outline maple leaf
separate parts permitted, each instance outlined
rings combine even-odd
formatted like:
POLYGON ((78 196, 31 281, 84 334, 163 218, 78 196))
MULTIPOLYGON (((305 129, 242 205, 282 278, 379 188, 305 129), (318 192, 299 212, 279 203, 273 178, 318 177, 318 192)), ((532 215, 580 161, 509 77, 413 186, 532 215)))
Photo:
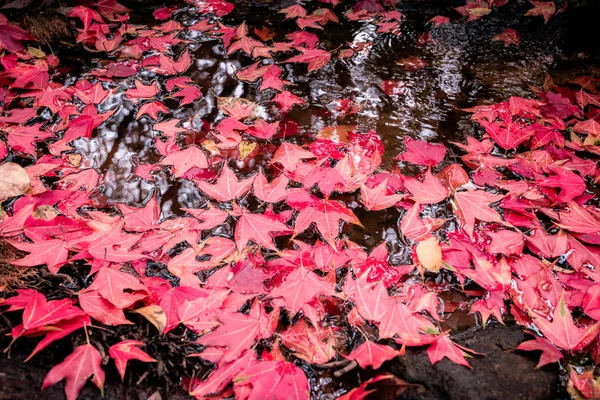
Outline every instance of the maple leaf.
POLYGON ((418 165, 429 166, 435 166, 443 160, 446 154, 446 150, 444 146, 440 144, 433 144, 423 140, 417 140, 407 137, 404 142, 406 148, 406 152, 400 154, 397 159, 413 163, 418 165))
POLYGON ((569 393, 572 393, 572 397, 578 396, 582 396, 587 399, 597 399, 600 395, 600 380, 594 377, 595 368, 587 369, 580 374, 573 366, 570 366, 569 379, 569 393), (574 388, 570 388, 572 384, 574 388))
POLYGON ((473 234, 475 220, 487 222, 497 222, 509 226, 511 225, 503 221, 497 211, 488 206, 491 203, 499 201, 505 196, 497 195, 481 190, 468 190, 470 191, 456 192, 454 195, 454 206, 456 215, 461 224, 461 228, 472 238, 473 234))
POLYGON ((277 103, 283 113, 287 112, 295 105, 300 105, 305 104, 305 101, 288 91, 284 91, 278 94, 270 101, 277 103))
POLYGON ((479 124, 483 126, 486 131, 498 145, 507 150, 514 149, 534 135, 535 130, 521 127, 515 123, 511 122, 507 122, 504 127, 497 124, 488 122, 484 120, 478 120, 479 124))
POLYGON ((153 101, 155 102, 144 103, 139 109, 136 115, 136 119, 138 119, 142 116, 147 114, 148 115, 155 120, 158 121, 158 112, 167 113, 171 112, 164 104, 159 101, 153 101))
POLYGON ((213 207, 209 205, 209 207, 205 209, 200 209, 182 208, 183 211, 185 211, 200 221, 201 221, 196 229, 205 230, 212 229, 218 226, 223 224, 228 217, 228 213, 217 208, 213 207))
POLYGON ((243 98, 233 97, 217 97, 217 102, 219 107, 223 113, 232 117, 238 120, 242 120, 248 118, 255 117, 255 113, 257 108, 257 104, 248 100, 243 98))
POLYGON ((563 358, 561 351, 552 344, 548 339, 537 336, 536 335, 534 340, 530 340, 522 343, 516 348, 517 350, 530 351, 542 351, 540 359, 535 368, 538 369, 545 365, 556 362, 563 358))
POLYGON ((93 283, 87 290, 95 290, 103 297, 115 306, 122 309, 131 306, 137 301, 144 298, 148 295, 148 289, 139 280, 132 275, 106 267, 98 272, 93 283))
POLYGON ((572 127, 575 132, 587 134, 595 136, 600 136, 600 123, 594 119, 590 119, 583 121, 579 121, 572 127))
POLYGON ((529 0, 535 7, 527 11, 526 16, 543 16, 546 24, 556 12, 556 4, 552 1, 541 1, 529 0))
POLYGON ((361 185, 361 197, 363 204, 367 210, 374 211, 379 211, 391 207, 403 199, 406 195, 393 193, 391 194, 387 194, 388 178, 387 178, 372 188, 370 188, 366 185, 361 185))
POLYGON ((24 308, 22 324, 24 329, 29 330, 55 324, 61 321, 85 315, 82 310, 74 306, 72 300, 68 299, 46 301, 45 296, 38 292, 34 291, 28 301, 24 308))
POLYGON ((269 183, 261 170, 256 176, 253 183, 253 193, 259 200, 270 203, 276 203, 283 200, 288 196, 289 192, 287 189, 290 180, 282 174, 269 183))
POLYGON ((336 248, 335 244, 335 240, 339 234, 340 222, 345 221, 356 225, 363 226, 353 212, 340 202, 328 200, 324 200, 315 204, 309 206, 300 211, 296 218, 296 222, 294 228, 294 236, 304 231, 314 222, 318 230, 325 240, 332 248, 336 248))
POLYGON ((181 102, 180 100, 179 106, 181 107, 188 104, 192 104, 196 100, 202 96, 202 92, 200 88, 196 86, 192 85, 187 85, 171 95, 173 97, 181 97, 181 102))
MULTIPOLYGON (((53 342, 69 335, 75 331, 84 328, 87 326, 91 325, 91 321, 90 317, 86 315, 76 317, 62 320, 50 326, 41 327, 30 331, 26 331, 23 333, 31 332, 32 336, 44 335, 43 339, 39 341, 34 349, 24 361, 28 361, 39 352, 48 346, 53 342)), ((20 336, 20 333, 15 336, 15 331, 21 324, 12 330, 13 338, 20 336)))
POLYGON ((446 334, 441 334, 435 342, 428 347, 427 353, 431 363, 434 364, 446 357, 456 363, 471 368, 464 356, 465 352, 464 353, 465 348, 451 341, 449 336, 446 334))
POLYGON ((160 211, 158 203, 155 197, 153 195, 148 202, 142 207, 133 207, 122 204, 118 204, 116 205, 124 216, 124 228, 129 231, 136 232, 144 232, 156 228, 157 226, 160 215, 160 211))
POLYGON ((177 125, 181 122, 181 119, 172 118, 168 120, 157 123, 152 126, 152 130, 155 131, 162 132, 163 135, 167 137, 173 137, 179 133, 183 133, 189 130, 185 128, 177 125))
POLYGON ((106 325, 113 326, 133 323, 131 321, 127 320, 122 309, 114 305, 103 297, 97 290, 87 290, 80 293, 78 297, 80 306, 88 315, 106 325))
MULTIPOLYGON (((344 291, 355 303, 361 316, 366 319, 374 322, 378 322, 382 320, 384 315, 388 312, 389 298, 387 291, 382 281, 378 281, 374 285, 367 282, 368 275, 364 273, 356 279, 348 279, 344 291)), ((380 333, 382 338, 386 337, 385 333, 380 333)), ((390 337, 394 335, 392 333, 390 337)))
POLYGON ((263 45, 261 42, 251 38, 247 36, 245 36, 235 42, 230 46, 228 50, 227 55, 231 54, 238 50, 242 50, 248 54, 248 55, 252 55, 252 51, 255 47, 259 47, 263 45))
POLYGON ((12 264, 20 266, 29 266, 46 265, 51 273, 57 273, 60 269, 67 261, 69 252, 65 245, 65 241, 60 239, 48 239, 33 243, 11 241, 10 244, 20 250, 29 252, 30 254, 19 260, 13 261, 12 264))
POLYGON ((304 371, 293 363, 282 361, 262 361, 241 372, 234 377, 234 389, 237 393, 241 388, 246 388, 249 393, 247 398, 260 399, 273 399, 282 398, 294 400, 310 400, 309 383, 304 371))
POLYGON ((319 69, 326 65, 330 61, 331 55, 330 53, 324 50, 318 49, 309 49, 299 48, 298 50, 303 54, 292 57, 285 62, 288 63, 308 63, 308 73, 319 69))
POLYGON ((225 346, 227 349, 223 357, 222 362, 229 362, 236 359, 259 338, 265 334, 268 320, 259 302, 255 302, 252 307, 248 315, 235 312, 218 312, 218 319, 222 324, 215 330, 197 339, 197 343, 207 346, 225 346))
POLYGON ((585 207, 580 205, 573 201, 569 201, 566 208, 559 211, 557 217, 559 222, 555 225, 572 232, 581 233, 595 233, 600 231, 600 218, 597 217, 597 213, 593 213, 589 211, 585 207))
POLYGON ((433 204, 438 203, 446 199, 449 194, 446 188, 442 184, 439 178, 436 177, 432 174, 430 169, 428 169, 422 182, 421 182, 414 178, 409 178, 405 179, 404 184, 407 190, 411 193, 414 200, 421 204, 433 204))
POLYGON ((220 393, 226 386, 230 384, 234 376, 257 363, 256 357, 253 351, 245 351, 240 357, 229 363, 225 363, 221 362, 216 370, 212 372, 206 380, 195 385, 190 392, 190 395, 200 399, 212 394, 220 393))
POLYGON ((500 34, 496 35, 492 40, 497 41, 501 41, 503 42, 505 47, 509 47, 510 45, 514 45, 519 48, 520 42, 520 37, 515 29, 508 28, 500 34))
POLYGON ((396 350, 389 346, 379 344, 366 340, 348 355, 343 357, 350 359, 357 361, 357 362, 362 369, 366 369, 367 367, 371 367, 374 369, 379 369, 383 363, 403 354, 401 352, 396 350))
POLYGON ((273 123, 269 123, 264 120, 260 119, 254 125, 247 129, 246 133, 247 133, 255 137, 260 139, 267 140, 271 139, 279 131, 279 127, 280 123, 279 120, 273 123))
POLYGON ((10 52, 18 52, 23 50, 23 45, 19 42, 22 40, 36 40, 28 32, 17 26, 6 24, 0 24, 0 49, 4 49, 10 52))
POLYGON ((206 194, 217 201, 230 201, 244 196, 249 190, 254 181, 254 177, 243 179, 238 179, 234 172, 228 166, 227 162, 225 162, 222 169, 219 177, 213 185, 203 180, 195 180, 196 185, 206 194))
POLYGON ((281 297, 285 307, 294 315, 301 310, 303 306, 309 302, 317 295, 335 296, 335 291, 332 284, 319 276, 314 272, 303 267, 299 267, 286 276, 284 283, 271 290, 270 294, 274 297, 281 297))
POLYGON ((184 73, 190 67, 191 63, 191 59, 190 54, 188 49, 179 57, 180 58, 176 61, 162 53, 159 56, 159 66, 154 70, 158 73, 165 75, 175 75, 184 73))
POLYGON ((235 74, 238 79, 248 82, 254 82, 262 77, 266 72, 269 66, 260 66, 261 61, 258 61, 253 64, 247 67, 237 70, 235 74))
POLYGON ((150 85, 146 85, 142 82, 136 79, 134 80, 135 88, 130 88, 125 92, 126 96, 129 100, 136 101, 139 99, 147 99, 152 98, 158 94, 160 90, 157 80, 153 81, 150 85))
POLYGON ((110 356, 114 359, 117 369, 123 381, 124 378, 128 361, 133 359, 145 362, 157 362, 155 360, 137 346, 143 346, 145 343, 135 340, 124 340, 110 347, 108 351, 110 356))
POLYGON ((33 144, 55 136, 51 133, 40 130, 42 124, 35 124, 29 126, 14 128, 8 128, 7 143, 11 148, 12 150, 21 152, 35 156, 35 145, 33 144))
POLYGON ((83 22, 84 26, 84 30, 88 30, 89 26, 94 22, 98 22, 103 23, 104 21, 101 15, 96 11, 87 7, 83 6, 77 6, 72 8, 70 13, 66 16, 70 17, 79 18, 83 22))
POLYGON ((564 254, 567 252, 568 240, 567 234, 561 230, 555 235, 550 235, 546 233, 544 229, 534 229, 531 234, 525 237, 528 246, 535 254, 539 254, 546 258, 554 258, 564 254))
POLYGON ((103 392, 105 376, 104 372, 101 367, 102 361, 102 356, 98 350, 93 346, 89 344, 85 344, 78 347, 62 362, 51 369, 45 377, 42 385, 42 389, 57 383, 66 378, 65 393, 68 400, 75 400, 88 379, 91 377, 92 382, 103 392))
POLYGON ((301 18, 306 16, 307 14, 305 8, 298 4, 296 4, 283 9, 278 12, 283 13, 286 15, 285 19, 292 19, 300 17, 301 18))
POLYGON ((186 172, 195 167, 202 169, 208 168, 209 166, 207 158, 199 147, 192 145, 185 149, 168 155, 159 162, 158 165, 171 165, 176 172, 172 175, 176 178, 182 177, 186 172))
POLYGON ((331 167, 315 167, 306 176, 303 184, 305 189, 309 190, 316 184, 327 200, 330 197, 331 193, 335 190, 342 192, 348 191, 346 181, 339 170, 331 167))
POLYGON ((566 305, 563 291, 553 313, 553 317, 551 323, 547 318, 536 313, 530 310, 529 314, 532 318, 534 322, 547 339, 560 348, 573 351, 581 350, 594 340, 600 331, 600 322, 584 327, 579 327, 575 325, 571 313, 566 305))
POLYGON ((323 364, 335 357, 334 340, 332 329, 320 328, 314 328, 307 323, 305 319, 301 319, 298 323, 281 333, 280 337, 283 345, 288 349, 294 353, 296 357, 303 359, 312 364, 323 364))
POLYGON ((273 238, 270 232, 277 232, 280 234, 288 234, 294 232, 283 223, 271 216, 258 213, 254 213, 244 212, 247 210, 242 210, 238 222, 237 222, 234 236, 238 250, 242 251, 250 240, 267 249, 278 251, 273 242, 273 238))
POLYGON ((203 295, 207 297, 200 297, 194 300, 184 300, 177 310, 177 314, 181 322, 190 328, 197 332, 204 332, 212 330, 219 325, 216 313, 231 292, 227 289, 213 289, 203 295))
POLYGON ((301 159, 315 158, 312 152, 303 149, 297 145, 287 142, 283 142, 279 147, 275 153, 270 163, 279 163, 283 166, 286 171, 293 172, 296 168, 301 159))
POLYGON ((270 65, 264 73, 263 77, 259 91, 263 91, 268 89, 272 89, 278 91, 282 91, 285 85, 289 84, 289 82, 280 78, 281 73, 282 74, 283 70, 275 65, 270 65))

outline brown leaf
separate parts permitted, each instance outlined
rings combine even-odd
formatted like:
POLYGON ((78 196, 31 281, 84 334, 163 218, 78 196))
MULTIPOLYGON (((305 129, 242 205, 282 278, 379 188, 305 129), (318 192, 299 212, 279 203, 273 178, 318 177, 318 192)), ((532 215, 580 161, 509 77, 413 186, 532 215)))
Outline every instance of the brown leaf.
POLYGON ((166 315, 163 309, 158 305, 151 305, 134 310, 135 312, 140 314, 145 317, 148 321, 154 325, 160 333, 163 333, 166 325, 167 321, 166 315))
POLYGON ((11 162, 6 162, 0 166, 0 202, 8 198, 24 194, 31 188, 30 178, 26 171, 22 167, 15 163, 11 162))

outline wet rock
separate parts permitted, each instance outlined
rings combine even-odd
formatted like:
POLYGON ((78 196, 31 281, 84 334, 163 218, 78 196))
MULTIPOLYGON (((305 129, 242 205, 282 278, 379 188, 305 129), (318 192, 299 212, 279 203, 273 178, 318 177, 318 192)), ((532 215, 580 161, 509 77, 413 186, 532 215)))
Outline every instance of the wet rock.
POLYGON ((441 399, 458 400, 525 399, 530 400, 555 398, 559 381, 557 363, 535 370, 539 355, 535 354, 512 350, 527 338, 520 327, 496 324, 476 331, 467 331, 453 337, 456 342, 468 348, 485 354, 485 356, 475 356, 467 361, 472 365, 472 370, 444 359, 432 367, 426 353, 426 349, 408 350, 405 356, 397 358, 387 366, 389 371, 409 382, 422 385, 423 389, 410 389, 402 395, 400 399, 441 399))

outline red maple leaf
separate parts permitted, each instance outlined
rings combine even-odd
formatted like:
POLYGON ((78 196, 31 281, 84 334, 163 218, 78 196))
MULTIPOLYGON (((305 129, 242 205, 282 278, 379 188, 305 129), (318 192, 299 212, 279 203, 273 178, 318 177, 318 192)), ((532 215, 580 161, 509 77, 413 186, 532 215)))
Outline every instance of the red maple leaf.
POLYGON ((309 382, 303 370, 291 362, 279 361, 263 361, 257 363, 237 374, 234 378, 234 390, 245 391, 244 393, 248 393, 248 398, 263 399, 268 399, 283 398, 293 400, 310 400, 309 382))
POLYGON ((23 45, 19 42, 22 40, 36 40, 28 32, 17 26, 6 24, 0 24, 0 49, 5 49, 10 52, 18 52, 23 50, 23 45))
POLYGON ((382 210, 391 207, 403 199, 406 195, 396 193, 388 194, 388 177, 372 188, 370 188, 366 185, 361 185, 361 198, 364 205, 367 210, 374 211, 382 210))
POLYGON ((102 362, 102 354, 92 345, 86 344, 78 347, 62 362, 51 369, 46 376, 42 385, 42 389, 55 384, 66 378, 65 393, 68 400, 75 400, 89 378, 103 392, 105 376, 101 366, 102 362))
POLYGON ((541 316, 533 311, 528 312, 536 325, 548 340, 561 349, 575 351, 583 349, 595 339, 600 330, 600 322, 584 327, 579 327, 574 324, 573 317, 565 302, 564 290, 554 310, 552 321, 549 321, 545 316, 541 316))
POLYGON ((463 347, 458 345, 450 340, 450 337, 446 334, 441 334, 434 343, 430 345, 427 351, 428 356, 432 364, 434 364, 446 357, 456 363, 471 368, 464 356, 466 354, 464 350, 468 350, 463 347))
POLYGON ((379 369, 383 363, 403 354, 402 352, 396 350, 389 346, 378 344, 367 340, 361 344, 348 355, 343 357, 350 359, 357 361, 357 362, 362 369, 366 369, 367 367, 371 367, 374 369, 379 369))
POLYGON ((446 188, 442 184, 439 178, 438 178, 432 174, 430 169, 428 169, 422 182, 414 178, 406 178, 404 181, 404 185, 408 191, 412 194, 412 198, 418 203, 425 204, 433 204, 438 203, 446 199, 449 194, 446 188))
POLYGON ((290 228, 280 221, 271 216, 259 213, 250 213, 245 210, 240 210, 235 213, 239 214, 239 219, 237 223, 234 236, 238 250, 242 251, 250 240, 259 245, 267 249, 278 251, 273 242, 273 236, 270 232, 276 232, 279 234, 288 234, 294 232, 290 228))
POLYGON ((561 351, 551 343, 548 339, 537 336, 536 335, 534 340, 530 340, 522 343, 516 348, 517 350, 532 351, 541 351, 542 353, 539 361, 536 367, 536 369, 548 364, 556 362, 563 358, 561 351))
POLYGON ((340 202, 331 200, 323 200, 308 206, 300 211, 296 218, 296 222, 294 228, 294 236, 304 231, 313 223, 314 223, 326 242, 335 248, 335 240, 339 234, 340 224, 343 221, 362 226, 360 222, 353 212, 340 202))
POLYGON ((473 236, 474 225, 476 220, 488 222, 498 222, 509 226, 511 225, 503 221, 499 213, 488 205, 494 202, 500 201, 504 196, 500 195, 496 195, 482 190, 470 190, 468 191, 456 192, 454 196, 455 201, 454 205, 456 214, 461 224, 461 228, 471 237, 473 236))
POLYGON ((277 103, 281 109, 282 112, 285 113, 289 111, 294 105, 300 105, 305 104, 305 101, 288 91, 284 91, 277 94, 271 101, 277 103))
POLYGON ((335 291, 333 285, 326 280, 320 277, 314 272, 303 267, 299 267, 286 276, 284 283, 271 290, 270 294, 274 297, 281 297, 285 307, 294 315, 301 310, 303 306, 312 300, 316 296, 320 295, 331 296, 335 296, 335 291))
POLYGON ((199 147, 192 145, 185 149, 168 155, 159 162, 158 165, 171 165, 175 171, 173 175, 176 179, 182 177, 186 172, 195 167, 202 169, 208 168, 209 167, 207 158, 199 147))
POLYGON ((138 119, 142 116, 146 114, 158 122, 158 112, 167 113, 171 112, 164 104, 159 101, 154 101, 152 102, 142 104, 139 109, 136 115, 136 119, 138 119))
POLYGON ((262 307, 259 302, 255 302, 251 309, 249 314, 244 314, 236 312, 218 312, 218 319, 223 324, 213 331, 199 338, 197 343, 207 346, 213 346, 226 347, 222 362, 229 362, 239 358, 241 354, 253 344, 255 340, 267 335, 266 329, 268 320, 262 307))
POLYGON ((254 177, 243 179, 238 179, 234 172, 228 166, 227 162, 225 162, 222 169, 219 177, 213 185, 203 180, 195 180, 196 185, 206 194, 217 201, 230 201, 244 196, 249 190, 253 182, 254 177))
POLYGON ((556 12, 556 4, 552 1, 541 1, 529 0, 535 7, 527 11, 526 16, 543 16, 546 24, 556 12))
POLYGON ((160 90, 157 80, 153 81, 150 85, 146 85, 140 81, 138 79, 134 80, 135 88, 128 89, 125 93, 127 98, 135 102, 138 99, 147 99, 152 98, 158 94, 160 90))
POLYGON ((446 150, 444 146, 440 144, 432 144, 422 140, 415 140, 409 137, 407 137, 404 142, 407 151, 397 156, 397 159, 413 163, 418 165, 429 166, 433 167, 440 163, 444 158, 446 154, 446 150))
POLYGON ((290 63, 308 63, 308 73, 319 69, 326 65, 330 60, 331 54, 325 50, 317 49, 313 49, 297 48, 303 54, 292 57, 285 62, 290 63))
POLYGON ((109 354, 113 359, 123 381, 124 378, 128 361, 133 359, 145 362, 155 362, 155 360, 137 346, 143 346, 145 343, 134 340, 124 340, 114 345, 109 348, 109 354))

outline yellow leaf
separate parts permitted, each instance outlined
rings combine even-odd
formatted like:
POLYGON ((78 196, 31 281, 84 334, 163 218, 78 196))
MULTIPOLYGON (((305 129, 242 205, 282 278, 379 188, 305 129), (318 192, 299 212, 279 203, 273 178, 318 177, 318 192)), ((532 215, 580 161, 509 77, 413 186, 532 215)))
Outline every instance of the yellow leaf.
POLYGON ((49 205, 43 205, 37 208, 36 208, 33 214, 33 218, 38 219, 40 219, 48 221, 53 219, 57 216, 59 215, 58 211, 53 207, 49 205))
POLYGON ((0 201, 6 200, 8 198, 25 194, 30 188, 30 178, 26 170, 16 163, 9 162, 0 165, 0 201))
POLYGON ((239 145, 239 147, 240 159, 243 160, 256 148, 257 144, 252 142, 242 141, 239 145))
POLYGON ((419 262, 426 270, 437 273, 440 269, 442 265, 442 254, 438 239, 433 236, 429 238, 418 243, 416 247, 416 252, 419 262))
POLYGON ((38 58, 42 58, 46 57, 46 53, 41 50, 41 49, 33 47, 28 47, 28 52, 34 57, 38 58))
POLYGON ((167 318, 165 313, 163 309, 158 305, 149 305, 151 306, 143 307, 133 311, 140 314, 143 316, 151 323, 157 328, 160 333, 163 333, 167 322, 167 318))

